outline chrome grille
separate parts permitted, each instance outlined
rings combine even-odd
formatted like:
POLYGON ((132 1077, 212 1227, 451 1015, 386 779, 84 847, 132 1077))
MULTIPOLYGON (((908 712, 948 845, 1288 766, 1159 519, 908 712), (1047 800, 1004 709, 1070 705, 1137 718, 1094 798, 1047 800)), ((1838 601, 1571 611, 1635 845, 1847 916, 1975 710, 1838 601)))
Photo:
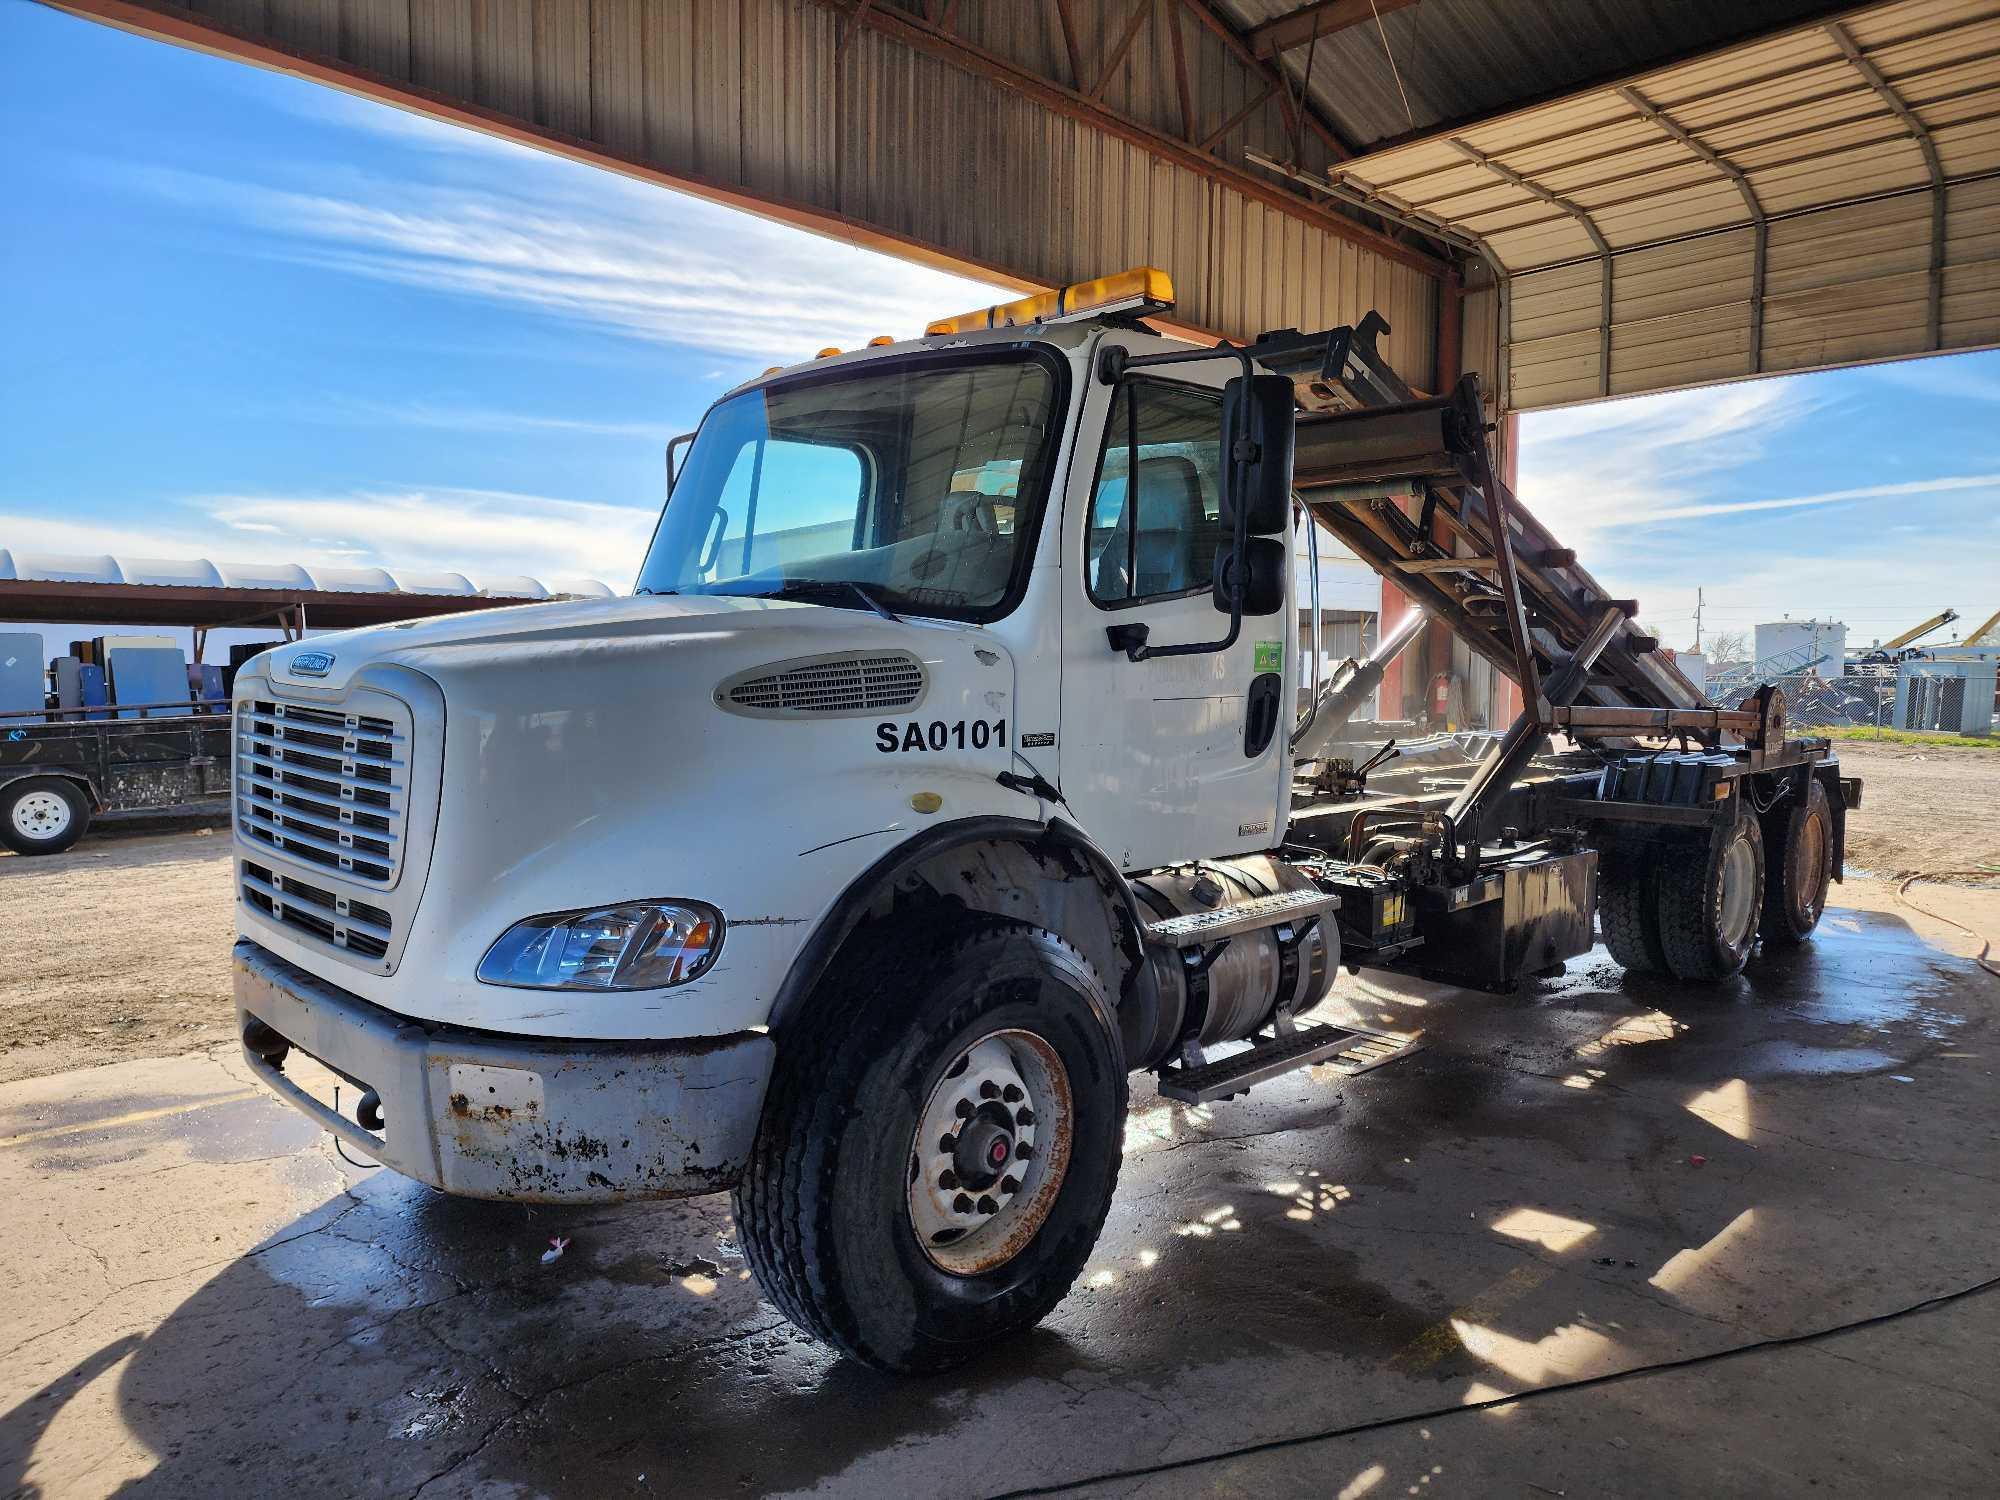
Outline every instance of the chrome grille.
POLYGON ((245 860, 241 866, 241 893, 245 902, 273 919, 321 941, 371 959, 381 959, 387 952, 392 934, 392 915, 384 909, 340 895, 299 879, 245 860))
POLYGON ((408 727, 387 718, 295 704, 250 699, 235 708, 237 821, 244 838, 361 881, 385 886, 392 883, 400 866, 409 788, 410 750, 408 727))
POLYGON ((729 706, 754 713, 779 714, 815 714, 878 711, 905 707, 915 702, 925 687, 925 674, 921 662, 905 653, 817 658, 732 679, 721 694, 729 706))

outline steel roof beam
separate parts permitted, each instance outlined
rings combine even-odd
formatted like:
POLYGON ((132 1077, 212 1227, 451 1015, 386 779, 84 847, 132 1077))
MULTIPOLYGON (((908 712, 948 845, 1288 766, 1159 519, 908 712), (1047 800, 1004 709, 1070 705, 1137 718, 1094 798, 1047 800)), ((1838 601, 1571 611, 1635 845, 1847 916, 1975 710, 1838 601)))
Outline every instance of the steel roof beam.
POLYGON ((1613 283, 1613 253, 1611 247, 1589 212, 1565 197, 1553 193, 1456 137, 1450 137, 1448 143, 1463 156, 1522 191, 1561 210, 1580 224, 1597 250, 1600 267, 1600 309, 1599 322, 1600 394, 1607 396, 1611 393, 1611 350, 1613 283))
MULTIPOLYGON (((1690 94, 1680 94, 1667 106, 1683 112, 1692 104, 1705 104, 1710 100, 1738 92, 1749 92, 1768 84, 1779 84, 1798 74, 1798 68, 1794 67, 1743 78, 1733 78, 1728 82, 1690 94)), ((1441 140, 1453 134, 1462 135, 1520 114, 1528 114, 1541 106, 1525 106, 1482 118, 1433 134, 1368 148, 1367 158, 1389 154, 1425 140, 1441 140)), ((1905 85, 1938 72, 1960 68, 1971 62, 1988 62, 1999 55, 1991 49, 1983 52, 1958 52, 1922 68, 1913 68, 1901 78, 1905 85)), ((1895 46, 1905 46, 1911 42, 1930 42, 1992 20, 1992 16, 1968 16, 1952 22, 1896 38, 1895 46)), ((1797 110, 1853 94, 1868 94, 1869 90, 1857 84, 1791 98, 1782 104, 1783 110, 1797 110)), ((1559 97, 1567 100, 1582 98, 1606 88, 1613 88, 1620 82, 1647 84, 1665 72, 1672 72, 1672 66, 1655 66, 1648 70, 1590 88, 1583 88, 1559 97)), ((1574 130, 1565 130, 1551 136, 1537 136, 1508 142, 1508 150, 1524 152, 1558 144, 1575 136, 1574 130)), ((1427 166, 1405 178, 1384 178, 1375 184, 1380 188, 1401 188, 1453 169, 1427 166)), ((1771 112, 1767 106, 1702 125, 1703 130, 1718 130, 1753 120, 1761 120, 1771 112)), ((1580 166, 1604 160, 1613 160, 1625 152, 1621 146, 1571 159, 1567 166, 1580 166)), ((1717 56, 1733 50, 1732 46, 1723 46, 1700 56, 1717 56)), ((1800 29, 1811 33, 1827 29, 1823 21, 1800 29)), ((1555 100, 1544 100, 1545 105, 1555 100)), ((1779 141, 1787 136, 1778 136, 1779 141)))
POLYGON ((1930 131, 1839 22, 1830 22, 1823 28, 1849 62, 1877 94, 1915 140, 1923 156, 1931 180, 1932 210, 1927 335, 1930 349, 1936 350, 1942 347, 1942 292, 1946 231, 1947 189, 1945 173, 1930 131))
POLYGON ((1663 110, 1652 104, 1636 87, 1621 86, 1617 93, 1644 118, 1698 158, 1708 163, 1736 186, 1754 228, 1749 339, 1749 368, 1753 374, 1761 370, 1768 240, 1768 218, 1760 199, 1744 171, 1698 138, 1663 110))
MULTIPOLYGON (((1440 278, 1450 269, 1444 260, 1266 182, 1176 137, 1031 71, 962 38, 946 34, 911 11, 865 7, 844 0, 817 0, 822 5, 911 48, 1005 87, 1054 113, 1084 123, 1276 209, 1433 278, 1440 278)), ((1201 15, 1207 12, 1193 0, 1181 0, 1201 15)), ((1268 81, 1270 75, 1260 67, 1253 69, 1268 81)))
POLYGON ((1242 65, 1266 80, 1280 84, 1282 104, 1289 122, 1303 121, 1337 159, 1345 160, 1354 156, 1354 150, 1324 117, 1312 106, 1309 89, 1302 85, 1302 103, 1295 109, 1288 89, 1283 89, 1283 75, 1275 64, 1259 56, 1239 32, 1205 0, 1179 0, 1206 28, 1210 30, 1242 65))
POLYGON ((1320 0, 1261 23, 1249 30, 1243 38, 1259 58, 1274 58, 1287 51, 1306 47, 1313 41, 1416 4, 1418 0, 1320 0))

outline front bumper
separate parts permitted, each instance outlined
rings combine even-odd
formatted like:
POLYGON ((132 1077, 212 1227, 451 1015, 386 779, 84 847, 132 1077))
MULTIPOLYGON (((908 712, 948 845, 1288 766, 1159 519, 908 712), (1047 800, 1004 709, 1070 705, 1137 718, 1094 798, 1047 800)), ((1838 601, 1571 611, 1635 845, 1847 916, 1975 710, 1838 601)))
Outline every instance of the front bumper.
POLYGON ((664 1042, 585 1042, 499 1036, 410 1021, 361 999, 241 938, 234 951, 234 988, 245 1059, 265 1084, 354 1149, 419 1181, 455 1195, 536 1202, 599 1202, 696 1195, 731 1187, 747 1161, 774 1057, 774 1043, 762 1032, 664 1042), (279 1041, 315 1060, 362 1092, 379 1095, 383 1128, 370 1130, 286 1077, 279 1041))

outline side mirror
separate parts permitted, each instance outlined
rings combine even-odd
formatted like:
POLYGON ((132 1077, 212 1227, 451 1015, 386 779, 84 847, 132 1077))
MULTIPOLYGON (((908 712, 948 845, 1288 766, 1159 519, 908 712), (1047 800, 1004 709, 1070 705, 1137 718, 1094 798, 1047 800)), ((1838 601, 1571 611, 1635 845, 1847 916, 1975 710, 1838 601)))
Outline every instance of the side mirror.
POLYGON ((1291 507, 1296 416, 1293 383, 1283 375, 1236 376, 1225 385, 1222 430, 1223 481, 1220 510, 1221 522, 1234 533, 1239 509, 1246 517, 1249 536, 1271 536, 1283 533, 1291 507))
MULTIPOLYGON (((1244 616, 1264 616, 1279 612, 1284 607, 1289 559, 1283 541, 1270 537, 1252 537, 1247 541, 1242 570, 1242 612, 1244 616)), ((1223 546, 1216 554, 1212 595, 1215 608, 1227 614, 1232 608, 1232 590, 1239 567, 1236 551, 1232 546, 1223 546)))

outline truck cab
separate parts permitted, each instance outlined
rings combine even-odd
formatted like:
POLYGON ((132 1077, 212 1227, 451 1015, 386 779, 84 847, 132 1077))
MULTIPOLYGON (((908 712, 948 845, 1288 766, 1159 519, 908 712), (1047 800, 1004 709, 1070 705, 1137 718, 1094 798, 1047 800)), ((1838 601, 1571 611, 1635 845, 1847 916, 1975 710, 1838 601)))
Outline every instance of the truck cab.
MULTIPOLYGON (((264 1081, 356 1150, 448 1193, 530 1201, 611 1201, 732 1190, 746 1253, 768 1297, 802 1326, 860 1360, 902 1371, 941 1368, 1044 1316, 1082 1268, 1115 1187, 1129 1072, 1153 1068, 1174 1098, 1217 1099, 1306 1061, 1377 1066, 1409 1042, 1307 1022, 1342 962, 1343 902, 1363 923, 1345 930, 1385 964, 1411 945, 1399 880, 1431 864, 1410 833, 1347 853, 1291 845, 1302 655, 1294 590, 1293 381, 1236 346, 1199 347, 1153 334, 1139 320, 1172 305, 1165 276, 1146 269, 932 324, 925 335, 772 371, 718 399, 673 467, 669 497, 628 598, 520 607, 319 637, 258 657, 235 686, 237 994, 246 1057, 264 1081), (344 1111, 285 1072, 296 1050, 353 1086, 344 1111)), ((1595 854, 1568 845, 1520 856, 1570 903, 1570 922, 1534 952, 1545 963, 1589 947, 1595 854)), ((1460 905, 1513 900, 1474 844, 1472 866, 1460 905)))

